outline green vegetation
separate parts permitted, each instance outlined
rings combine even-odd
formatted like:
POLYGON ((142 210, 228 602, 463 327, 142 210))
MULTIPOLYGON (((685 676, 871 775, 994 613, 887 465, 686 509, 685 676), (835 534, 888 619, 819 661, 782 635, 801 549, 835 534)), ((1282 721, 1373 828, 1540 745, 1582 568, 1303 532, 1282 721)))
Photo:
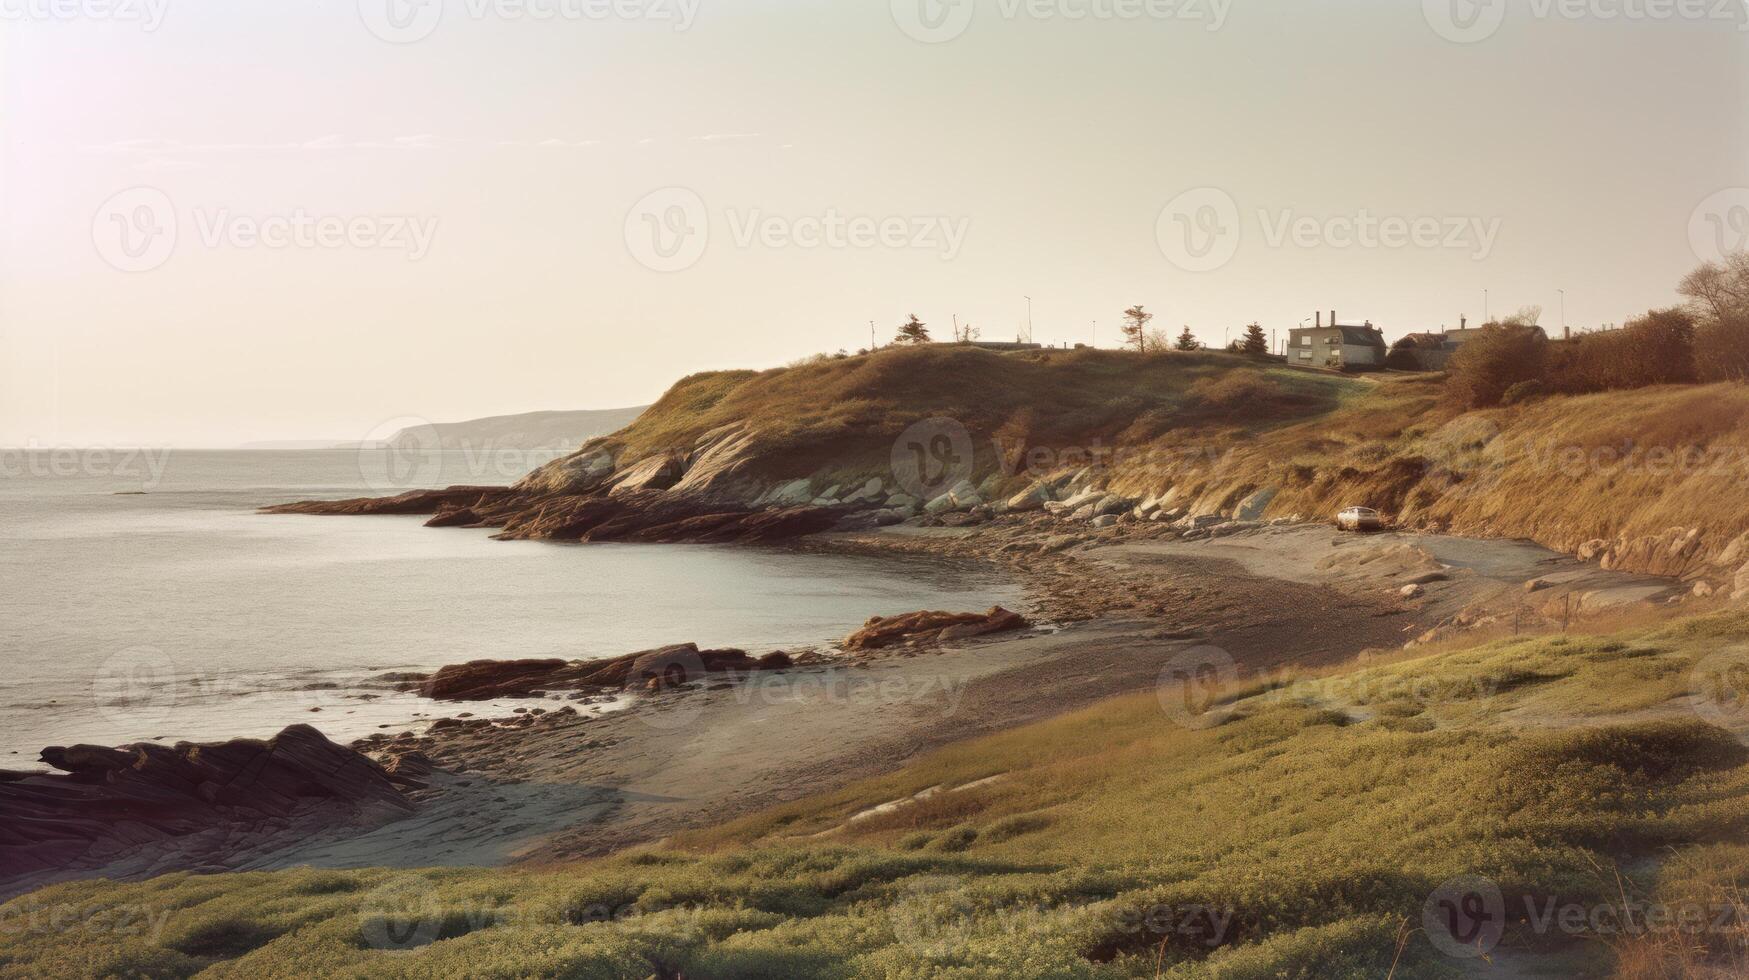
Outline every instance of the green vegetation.
MULTIPOLYGON (((1216 698, 1197 725, 1180 725, 1153 695, 1116 700, 1063 718, 939 751, 898 773, 677 839, 658 849, 570 867, 535 870, 298 872, 61 885, 0 907, 0 973, 19 976, 206 975, 848 977, 1441 977, 1464 971, 1419 933, 1428 896, 1453 877, 1480 874, 1499 885, 1513 923, 1493 958, 1506 963, 1533 954, 1561 975, 1681 976, 1704 965, 1740 969, 1745 919, 1682 934, 1606 935, 1535 927, 1524 902, 1620 911, 1655 902, 1741 909, 1739 886, 1749 868, 1749 756, 1736 736, 1698 717, 1688 702, 1712 693, 1703 658, 1749 642, 1749 615, 1686 621, 1612 636, 1530 638, 1412 659, 1402 654, 1317 677, 1264 677, 1216 698), (115 910, 144 910, 162 929, 137 936, 110 929, 29 930, 30 910, 63 909, 62 922, 110 922, 115 910), (875 806, 921 794, 922 801, 869 814, 875 806)), ((1711 716, 1749 730, 1749 715, 1711 716)))

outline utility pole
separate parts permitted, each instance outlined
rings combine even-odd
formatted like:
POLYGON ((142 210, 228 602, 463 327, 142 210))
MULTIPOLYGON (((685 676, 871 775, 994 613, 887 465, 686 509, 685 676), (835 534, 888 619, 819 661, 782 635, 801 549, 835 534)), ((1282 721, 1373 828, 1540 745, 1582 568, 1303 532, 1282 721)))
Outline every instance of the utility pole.
POLYGON ((1484 288, 1484 325, 1491 320, 1489 300, 1489 290, 1484 288))
POLYGON ((870 348, 871 354, 876 348, 876 330, 875 321, 871 320, 869 322, 871 339, 870 348))
POLYGON ((959 343, 961 339, 958 321, 957 314, 952 314, 953 326, 953 338, 955 343, 959 343))
POLYGON ((1097 348, 1097 320, 1092 321, 1092 347, 1097 348))
POLYGON ((1033 334, 1033 318, 1032 299, 1029 295, 1024 297, 1027 303, 1027 320, 1025 341, 1029 343, 1032 342, 1033 334))
POLYGON ((1566 293, 1564 289, 1559 289, 1558 292, 1560 295, 1560 321, 1564 333, 1567 326, 1567 320, 1565 310, 1565 297, 1566 293))

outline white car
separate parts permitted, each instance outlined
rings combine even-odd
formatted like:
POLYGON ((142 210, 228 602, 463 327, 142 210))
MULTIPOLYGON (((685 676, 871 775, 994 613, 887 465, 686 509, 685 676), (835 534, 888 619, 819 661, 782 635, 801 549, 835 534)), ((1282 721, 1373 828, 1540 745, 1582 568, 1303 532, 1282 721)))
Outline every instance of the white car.
POLYGON ((1384 523, 1382 516, 1374 509, 1363 507, 1351 507, 1342 511, 1337 517, 1336 523, 1339 529, 1347 531, 1374 531, 1383 529, 1384 523))

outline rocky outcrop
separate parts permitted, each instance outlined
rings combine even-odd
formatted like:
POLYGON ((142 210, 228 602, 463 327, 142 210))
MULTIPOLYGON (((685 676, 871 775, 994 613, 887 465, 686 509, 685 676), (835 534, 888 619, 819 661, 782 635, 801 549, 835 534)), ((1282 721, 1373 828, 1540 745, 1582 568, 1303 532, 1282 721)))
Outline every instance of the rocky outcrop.
POLYGON ((399 686, 436 700, 471 701, 528 697, 559 691, 635 689, 648 688, 652 680, 662 680, 661 687, 690 682, 710 674, 734 674, 792 667, 791 658, 780 652, 756 658, 739 649, 702 649, 688 642, 596 661, 570 661, 559 659, 504 661, 484 660, 446 666, 427 678, 405 681, 399 686))
MULTIPOLYGON (((84 745, 45 748, 41 758, 59 773, 0 773, 0 897, 113 865, 124 857, 131 867, 160 871, 222 866, 273 840, 299 839, 338 827, 374 826, 407 816, 414 808, 396 787, 397 779, 365 755, 331 742, 310 726, 297 725, 266 741, 247 739, 211 744, 178 743, 173 748, 146 742, 117 748, 84 745)), ((412 783, 411 770, 398 781, 412 783)))
POLYGON ((501 528, 500 538, 522 540, 645 542, 771 543, 831 530, 846 516, 840 509, 805 506, 762 510, 659 490, 618 488, 611 494, 527 496, 506 488, 457 487, 446 490, 418 491, 387 498, 303 502, 266 508, 266 513, 322 515, 434 515, 428 526, 472 526, 501 528))
POLYGON ((918 612, 892 617, 874 617, 843 641, 844 650, 852 652, 876 650, 899 645, 950 642, 1000 632, 1024 629, 1030 625, 1024 617, 1000 607, 994 607, 985 613, 918 612))

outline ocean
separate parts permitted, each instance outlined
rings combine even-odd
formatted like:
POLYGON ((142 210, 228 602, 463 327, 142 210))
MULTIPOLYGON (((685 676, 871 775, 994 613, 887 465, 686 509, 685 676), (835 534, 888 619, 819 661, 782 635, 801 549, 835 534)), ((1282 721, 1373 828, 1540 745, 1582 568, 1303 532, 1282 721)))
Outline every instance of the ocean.
MULTIPOLYGON (((931 561, 796 553, 786 549, 691 545, 566 544, 492 541, 488 531, 422 528, 423 518, 272 516, 255 513, 263 505, 306 499, 334 499, 457 483, 505 483, 553 455, 503 457, 483 470, 481 458, 454 452, 386 487, 382 463, 369 451, 0 451, 0 768, 33 768, 43 745, 266 737, 293 723, 311 723, 336 740, 405 729, 457 710, 397 691, 379 677, 470 660, 548 657, 593 659, 679 642, 762 651, 827 645, 870 617, 927 608, 975 610, 1020 602, 1018 586, 993 574, 931 561)), ((509 712, 514 701, 469 708, 509 712)))

